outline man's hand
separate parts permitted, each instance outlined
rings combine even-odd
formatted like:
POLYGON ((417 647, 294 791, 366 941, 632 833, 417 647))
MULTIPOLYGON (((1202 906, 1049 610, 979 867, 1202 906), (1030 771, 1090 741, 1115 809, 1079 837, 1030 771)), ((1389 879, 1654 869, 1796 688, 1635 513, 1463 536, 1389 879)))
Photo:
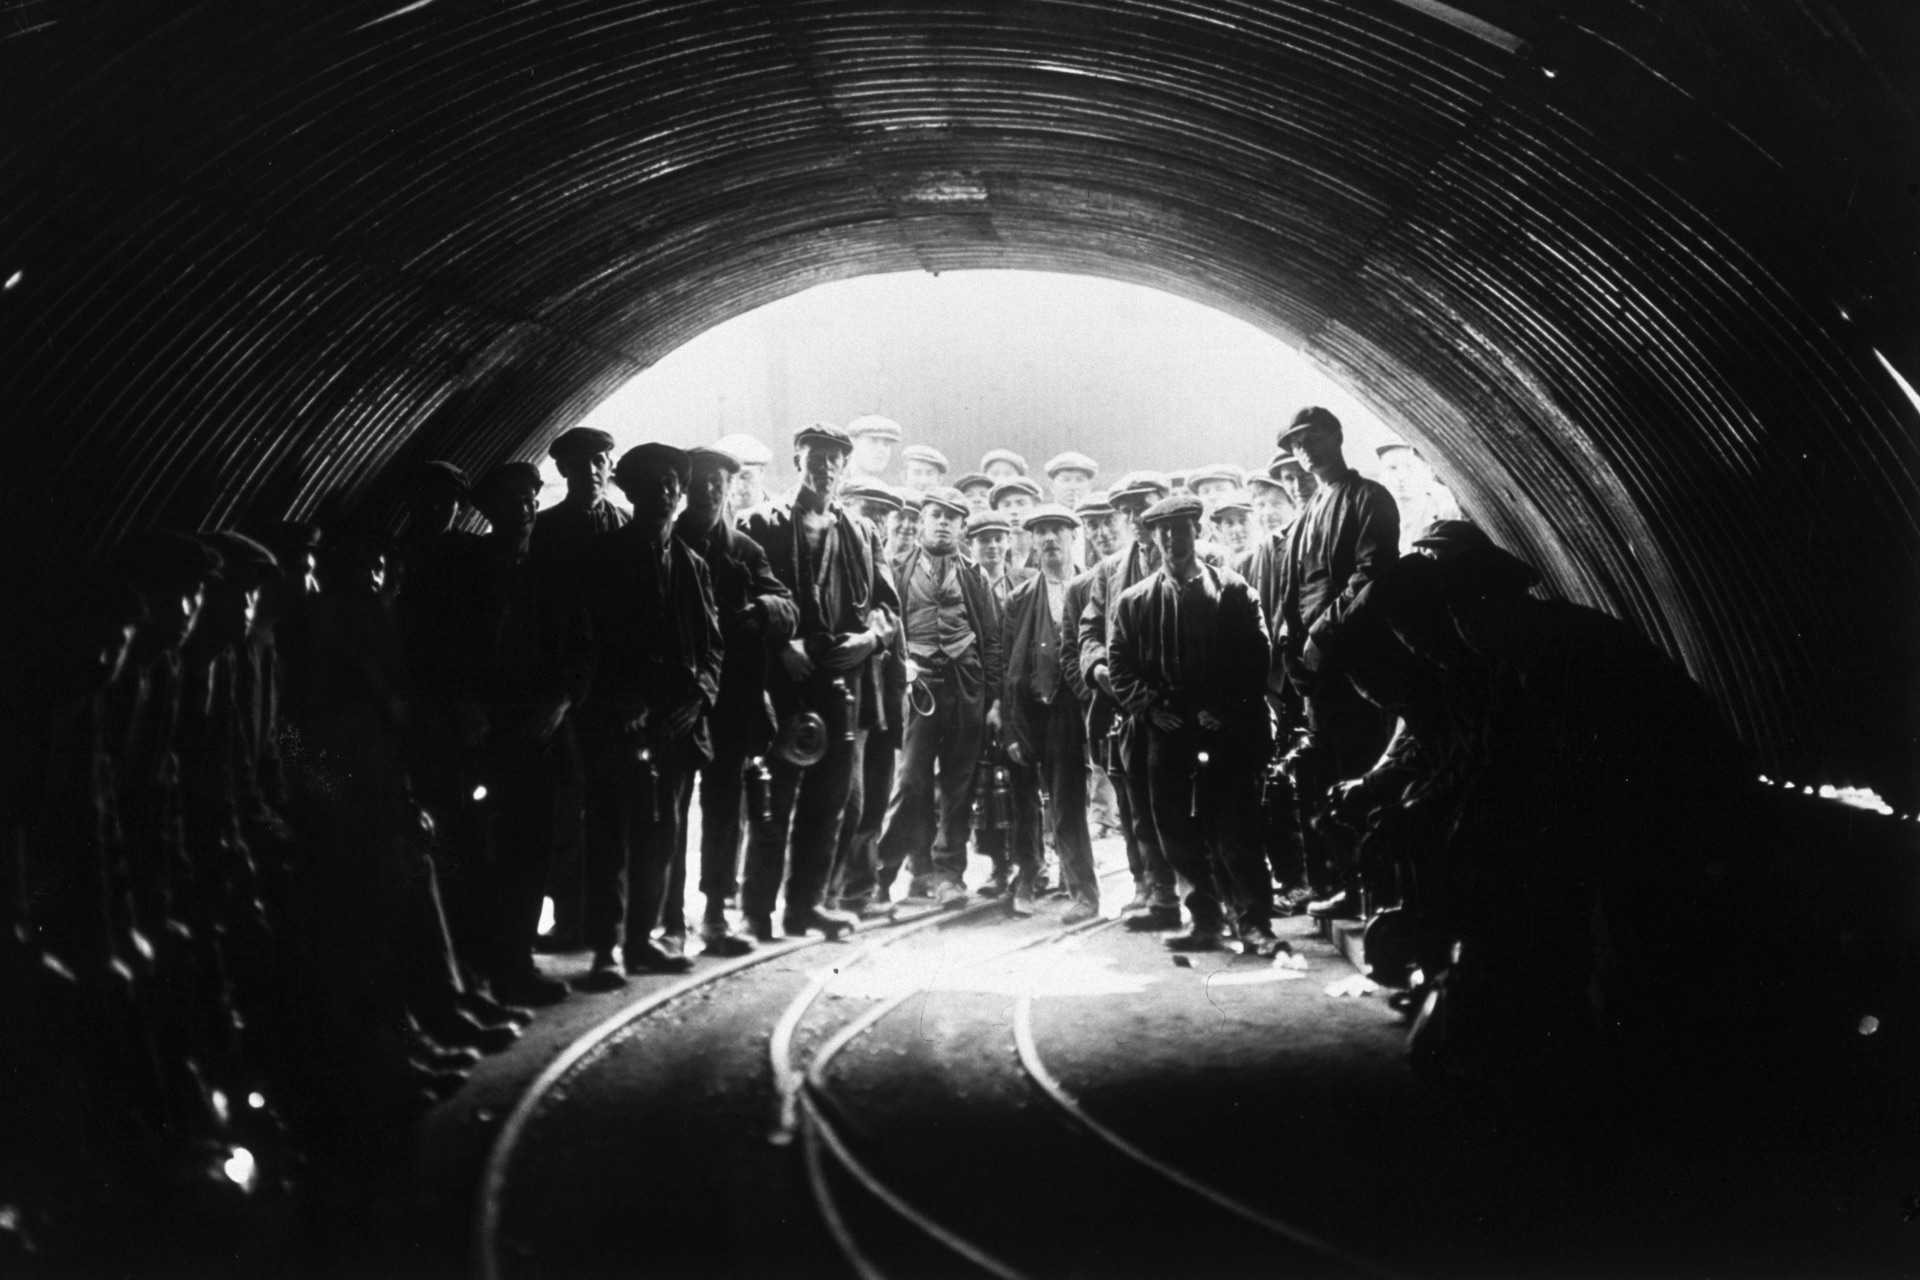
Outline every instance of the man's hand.
POLYGON ((1152 723, 1164 731, 1178 731, 1186 725, 1183 717, 1165 707, 1156 705, 1150 709, 1149 714, 1152 723))
POLYGON ((1092 677, 1100 689, 1109 697, 1115 697, 1114 691, 1107 664, 1101 663, 1093 668, 1092 677))
POLYGON ((1006 748, 1009 759, 1016 765, 1024 767, 1032 763, 1019 742, 1011 740, 1006 748))
POLYGON ((1197 719, 1201 727, 1210 731, 1219 731, 1225 727, 1224 721, 1210 710, 1202 710, 1197 713, 1197 719))
POLYGON ((920 669, 917 662, 910 656, 905 659, 904 668, 906 683, 910 685, 917 682, 920 677, 920 669))
POLYGON ((1002 726, 1002 720, 999 703, 996 701, 988 707, 986 714, 986 726, 995 733, 999 732, 1002 726))
POLYGON ((697 723, 705 705, 704 698, 696 696, 675 709, 668 717, 663 726, 665 736, 671 739, 684 736, 692 730, 697 723))
POLYGON ((781 661, 788 676, 795 681, 802 681, 810 677, 814 671, 814 663, 806 651, 803 640, 795 639, 787 644, 780 652, 781 661))
POLYGON ((869 628, 875 639, 877 647, 884 647, 890 643, 897 631, 897 624, 891 613, 885 609, 873 609, 868 614, 869 628))

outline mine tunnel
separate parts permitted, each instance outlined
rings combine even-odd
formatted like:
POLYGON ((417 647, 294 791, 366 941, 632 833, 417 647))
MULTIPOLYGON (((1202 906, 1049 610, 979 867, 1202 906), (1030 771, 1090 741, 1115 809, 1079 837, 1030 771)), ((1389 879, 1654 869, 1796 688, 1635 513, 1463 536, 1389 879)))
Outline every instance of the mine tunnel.
MULTIPOLYGON (((24 1274, 709 1274, 1796 1273, 1909 1270, 1920 1255, 1912 1064, 1920 1021, 1920 686, 1920 17, 1879 0, 1248 0, 1006 0, 894 6, 853 0, 100 4, 21 0, 0 29, 5 129, 0 296, 12 644, 46 662, 36 623, 156 534, 314 526, 405 536, 405 477, 436 461, 473 476, 540 459, 617 388, 713 327, 814 287, 880 273, 1054 272, 1139 284, 1232 315, 1296 349, 1430 462, 1469 522, 1537 574, 1536 595, 1618 618, 1693 680, 1745 751, 1785 868, 1738 972, 1793 969, 1806 1033, 1785 1067, 1621 1139, 1602 1086, 1492 1093, 1411 1075, 1388 994, 1333 996, 1356 970, 1337 929, 1295 918, 1282 971, 1143 957, 1115 930, 1048 934, 983 902, 883 928, 744 964, 732 1004, 654 976, 554 1005, 433 1109, 376 1136, 317 1137, 262 1088, 211 1081, 175 1040, 73 1029, 164 1024, 200 989, 148 978, 178 945, 203 985, 247 969, 238 925, 141 941, 109 981, 37 949, 29 910, 48 854, 46 761, 88 756, 47 726, 47 685, 9 691, 10 998, 15 1036, 0 1246, 24 1274), (1746 1104, 1791 1095, 1791 1124, 1747 1142, 1746 1104), (674 1052, 649 1048, 656 1013, 680 1029, 674 1052)), ((398 998, 347 960, 333 974, 365 999, 305 991, 268 998, 269 1024, 398 998)), ((86 838, 176 818, 129 795, 86 838)), ((1671 983, 1715 1003, 1729 971, 1679 959, 1671 983)), ((957 460, 1006 443, 983 424, 936 442, 957 460)), ((324 947, 387 945, 363 918, 324 947)), ((782 464, 798 422, 761 424, 782 464)), ((1276 442, 1263 426, 1234 455, 1264 460, 1276 442)), ((1117 466, 1150 441, 1107 440, 1117 466)), ((349 796, 363 759, 335 759, 349 796)))

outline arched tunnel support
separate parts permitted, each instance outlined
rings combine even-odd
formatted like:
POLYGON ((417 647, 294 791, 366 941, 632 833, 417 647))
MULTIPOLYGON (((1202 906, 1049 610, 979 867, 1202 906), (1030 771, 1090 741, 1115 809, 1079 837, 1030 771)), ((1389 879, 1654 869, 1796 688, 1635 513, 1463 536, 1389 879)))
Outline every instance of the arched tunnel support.
POLYGON ((1777 777, 1869 783, 1909 802, 1918 797, 1915 588, 1920 582, 1920 417, 1889 371, 1920 379, 1914 16, 1871 0, 1528 4, 1513 0, 1127 0, 905 5, 818 0, 473 5, 465 0, 99 5, 39 0, 0 35, 6 150, 0 157, 0 331, 13 551, 98 553, 128 528, 260 520, 385 500, 377 477, 396 460, 443 455, 470 466, 527 455, 618 383, 705 327, 813 283, 877 270, 1037 267, 1146 282, 1225 309, 1305 348, 1432 454, 1469 509, 1567 594, 1630 618, 1688 663, 1777 777))

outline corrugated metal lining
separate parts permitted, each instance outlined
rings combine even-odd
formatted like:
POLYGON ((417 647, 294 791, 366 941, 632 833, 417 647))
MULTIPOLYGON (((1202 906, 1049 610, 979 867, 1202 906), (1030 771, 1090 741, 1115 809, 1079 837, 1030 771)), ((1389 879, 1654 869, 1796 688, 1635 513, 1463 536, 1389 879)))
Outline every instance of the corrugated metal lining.
POLYGON ((29 33, 1 42, 0 277, 23 275, 0 299, 12 544, 97 552, 129 527, 273 518, 350 503, 385 511, 380 475, 399 460, 442 455, 471 466, 528 455, 622 380, 709 325, 811 284, 870 271, 1032 266, 1137 280, 1221 307, 1305 346, 1430 452, 1472 509, 1570 595, 1634 618, 1710 685, 1776 776, 1859 781, 1914 795, 1914 603, 1920 572, 1915 416, 1873 362, 1873 346, 1920 373, 1912 168, 1915 115, 1879 68, 1902 66, 1872 5, 1591 0, 1558 11, 1513 0, 1327 0, 858 4, 811 0, 113 5, 50 0, 29 33))

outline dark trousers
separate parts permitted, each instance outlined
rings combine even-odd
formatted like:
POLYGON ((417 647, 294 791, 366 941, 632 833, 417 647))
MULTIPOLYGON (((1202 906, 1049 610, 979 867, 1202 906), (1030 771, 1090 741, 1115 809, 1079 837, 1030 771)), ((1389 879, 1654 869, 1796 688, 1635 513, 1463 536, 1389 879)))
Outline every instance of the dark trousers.
POLYGON ((1037 882, 1044 866, 1043 826, 1045 821, 1042 794, 1043 776, 1041 766, 1008 765, 1008 770, 1012 801, 1011 826, 1006 833, 1006 858, 1013 873, 1031 883, 1037 882))
POLYGON ((671 759, 655 761, 653 781, 628 747, 609 743, 588 755, 585 796, 586 840, 585 941, 596 951, 608 950, 620 939, 629 947, 646 942, 663 915, 674 851, 684 841, 684 824, 694 769, 671 759))
POLYGON ((479 776, 486 788, 487 838, 481 869, 487 942, 482 967, 493 976, 516 977, 532 973, 532 954, 552 859, 557 785, 566 773, 565 745, 557 736, 545 743, 514 739, 489 745, 479 776))
POLYGON ((1051 802, 1046 812, 1065 887, 1074 899, 1098 905, 1099 897, 1088 818, 1088 769, 1086 761, 1085 724, 1081 708, 1070 698, 1062 695, 1050 706, 1034 705, 1035 722, 1044 725, 1041 762, 1036 771, 1051 802))
POLYGON ((570 715, 560 728, 565 767, 555 787, 553 848, 545 892, 554 902, 554 933, 576 939, 583 933, 585 840, 584 831, 584 788, 581 760, 573 720, 570 715))
POLYGON ((842 828, 828 895, 838 900, 840 907, 856 911, 877 898, 885 902, 898 871, 897 864, 882 878, 879 848, 892 793, 898 750, 889 734, 861 731, 856 748, 858 762, 842 828))
POLYGON ((1176 907, 1178 903, 1175 872, 1162 847, 1162 839, 1154 818, 1154 808, 1150 785, 1149 738, 1147 725, 1137 721, 1128 724, 1120 739, 1120 750, 1124 773, 1117 781, 1123 819, 1127 825, 1130 855, 1137 850, 1137 860, 1131 855, 1129 861, 1137 883, 1147 889, 1152 907, 1176 907))
MULTIPOLYGON (((714 758, 698 772, 702 810, 702 852, 699 887, 704 896, 723 899, 736 893, 744 811, 746 749, 741 740, 714 732, 714 758)), ((665 934, 686 936, 685 901, 688 844, 691 838, 688 814, 691 798, 691 786, 682 801, 677 842, 669 872, 668 885, 660 922, 665 934)))
POLYGON ((1176 873, 1189 884, 1186 901, 1196 928, 1213 928, 1229 920, 1241 926, 1271 924, 1272 889, 1258 839, 1257 819, 1259 764, 1222 745, 1217 736, 1189 728, 1170 732, 1147 723, 1147 768, 1152 816, 1164 855, 1176 873), (1197 752, 1207 751, 1211 761, 1196 772, 1197 752))
POLYGON ((745 875, 741 893, 741 909, 749 919, 770 916, 785 879, 786 910, 790 913, 814 911, 822 904, 856 767, 856 744, 829 733, 829 752, 818 762, 805 770, 775 758, 772 762, 771 822, 754 824, 747 842, 745 875))
POLYGON ((1318 760, 1318 775, 1310 787, 1302 789, 1298 802, 1306 873, 1316 889, 1359 888, 1350 842, 1341 841, 1323 828, 1329 787, 1361 776, 1379 760, 1391 735, 1393 719, 1363 699, 1343 675, 1322 680, 1304 700, 1307 723, 1318 760))
POLYGON ((922 676, 935 699, 931 715, 909 710, 879 854, 882 882, 890 882, 904 861, 915 878, 931 873, 955 884, 963 883, 975 777, 985 729, 983 677, 977 656, 969 652, 961 661, 922 676))

